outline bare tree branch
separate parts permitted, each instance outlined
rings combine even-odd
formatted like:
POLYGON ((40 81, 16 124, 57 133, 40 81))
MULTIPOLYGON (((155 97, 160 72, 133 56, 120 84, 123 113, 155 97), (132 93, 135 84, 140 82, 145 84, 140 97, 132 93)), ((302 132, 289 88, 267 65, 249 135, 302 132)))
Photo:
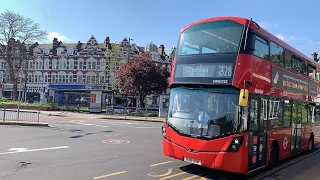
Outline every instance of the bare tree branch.
POLYGON ((0 14, 0 58, 4 58, 7 64, 6 68, 9 74, 11 83, 13 83, 13 89, 14 99, 18 99, 17 87, 18 83, 18 79, 15 75, 21 70, 25 71, 23 63, 24 64, 29 60, 33 58, 33 53, 28 52, 34 50, 28 47, 34 48, 36 46, 38 41, 45 41, 47 34, 47 32, 40 29, 40 23, 35 23, 29 18, 24 17, 17 13, 8 10, 0 14), (35 43, 36 45, 31 45, 35 43))

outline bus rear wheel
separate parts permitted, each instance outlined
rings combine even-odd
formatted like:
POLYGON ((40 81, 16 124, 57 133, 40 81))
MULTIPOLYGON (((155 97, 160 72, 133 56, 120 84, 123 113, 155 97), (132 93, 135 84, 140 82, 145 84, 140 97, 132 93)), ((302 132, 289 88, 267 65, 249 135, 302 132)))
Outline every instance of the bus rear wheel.
POLYGON ((308 153, 312 152, 314 149, 314 139, 312 134, 309 139, 308 148, 308 153))
POLYGON ((269 155, 269 160, 267 168, 268 169, 270 170, 274 168, 278 162, 279 158, 278 153, 278 149, 276 145, 274 144, 273 144, 270 150, 269 155))

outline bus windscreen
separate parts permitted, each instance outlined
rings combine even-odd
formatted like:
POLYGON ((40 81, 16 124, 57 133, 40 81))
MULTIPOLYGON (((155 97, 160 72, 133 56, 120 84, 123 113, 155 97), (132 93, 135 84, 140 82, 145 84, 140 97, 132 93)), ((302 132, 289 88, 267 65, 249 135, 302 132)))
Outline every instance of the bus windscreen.
POLYGON ((219 53, 234 52, 238 52, 239 48, 240 41, 243 33, 244 26, 232 21, 227 20, 225 21, 219 21, 200 24, 196 24, 185 30, 180 36, 177 55, 189 55, 200 54, 219 53))
POLYGON ((169 116, 167 122, 174 128, 179 132, 186 135, 201 137, 213 138, 218 137, 239 131, 241 127, 241 123, 239 123, 239 113, 240 108, 238 105, 239 94, 231 93, 227 93, 215 92, 208 89, 188 89, 180 87, 171 89, 170 95, 172 100, 171 99, 169 110, 169 116))

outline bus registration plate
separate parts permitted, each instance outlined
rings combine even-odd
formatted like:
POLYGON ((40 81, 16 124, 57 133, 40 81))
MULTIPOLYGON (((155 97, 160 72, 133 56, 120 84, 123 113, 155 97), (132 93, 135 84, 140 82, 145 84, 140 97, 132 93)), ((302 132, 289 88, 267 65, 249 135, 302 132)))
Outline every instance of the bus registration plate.
POLYGON ((201 161, 199 160, 192 159, 190 158, 184 157, 184 161, 187 162, 199 165, 201 165, 201 161))

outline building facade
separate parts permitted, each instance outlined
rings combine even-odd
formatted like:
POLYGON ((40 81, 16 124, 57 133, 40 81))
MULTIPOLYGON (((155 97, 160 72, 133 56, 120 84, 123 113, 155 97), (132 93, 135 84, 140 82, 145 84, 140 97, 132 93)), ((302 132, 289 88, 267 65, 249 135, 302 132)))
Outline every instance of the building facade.
MULTIPOLYGON (((40 44, 33 49, 34 58, 27 61, 25 83, 22 84, 20 89, 24 99, 28 102, 52 102, 57 105, 84 106, 88 106, 90 99, 90 91, 98 90, 103 92, 103 99, 112 103, 125 105, 128 96, 113 97, 112 86, 116 76, 116 72, 127 59, 131 56, 138 55, 141 53, 151 53, 153 60, 156 64, 166 66, 171 69, 171 58, 164 51, 164 46, 161 44, 159 48, 155 45, 151 43, 144 47, 139 46, 135 44, 130 44, 129 40, 125 38, 118 44, 111 44, 108 36, 103 43, 99 43, 93 35, 86 43, 79 42, 77 43, 63 43, 54 37, 52 44, 40 44), (106 50, 111 50, 114 46, 118 46, 119 50, 112 53, 106 56, 106 50)), ((6 75, 6 64, 5 60, 0 58, 0 80, 2 84, 2 96, 12 99, 12 84, 6 75)), ((136 98, 134 95, 128 97, 134 99, 136 98)))

